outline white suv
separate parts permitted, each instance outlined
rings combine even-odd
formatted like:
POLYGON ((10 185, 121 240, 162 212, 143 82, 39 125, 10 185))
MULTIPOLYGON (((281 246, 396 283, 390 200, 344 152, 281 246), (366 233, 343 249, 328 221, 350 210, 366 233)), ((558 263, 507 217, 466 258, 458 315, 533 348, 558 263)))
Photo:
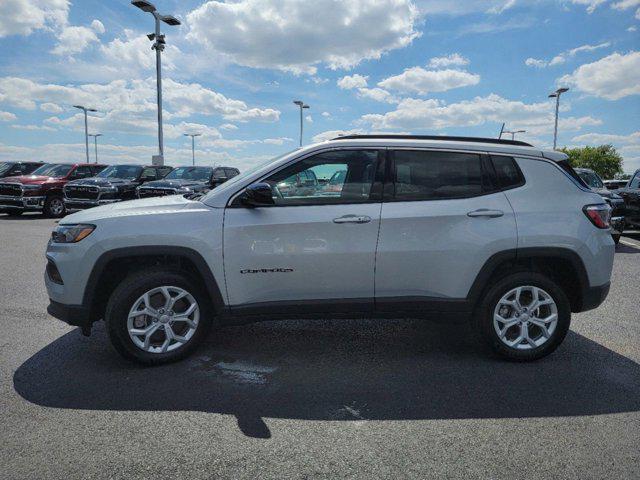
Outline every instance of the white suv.
POLYGON ((89 333, 93 322, 104 318, 112 344, 125 357, 152 365, 180 359, 195 349, 212 326, 280 318, 337 317, 421 317, 455 322, 473 320, 484 340, 497 353, 512 360, 533 360, 551 353, 562 342, 569 328, 571 313, 595 308, 603 302, 609 289, 614 251, 609 225, 610 209, 599 195, 589 190, 567 163, 565 154, 540 150, 522 142, 454 137, 380 136, 349 136, 299 149, 242 174, 198 199, 175 196, 137 200, 99 207, 65 217, 53 233, 47 249, 48 266, 45 278, 50 301, 48 313, 89 333))

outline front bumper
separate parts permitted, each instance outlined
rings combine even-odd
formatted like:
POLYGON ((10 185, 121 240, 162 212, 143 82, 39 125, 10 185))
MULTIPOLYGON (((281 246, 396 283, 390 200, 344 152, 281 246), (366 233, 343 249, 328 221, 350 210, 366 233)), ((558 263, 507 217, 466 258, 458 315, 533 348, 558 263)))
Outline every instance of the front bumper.
POLYGON ((2 195, 0 198, 0 210, 7 211, 15 210, 22 211, 40 211, 43 209, 45 198, 44 196, 12 196, 2 195))
POLYGON ((617 216, 619 217, 612 217, 610 221, 611 229, 613 234, 622 234, 625 227, 625 217, 621 216, 617 216))
POLYGON ((64 200, 65 208, 69 211, 73 211, 82 210, 108 204, 119 202, 122 200, 120 199, 105 199, 101 200, 81 199, 70 199, 65 197, 64 200))

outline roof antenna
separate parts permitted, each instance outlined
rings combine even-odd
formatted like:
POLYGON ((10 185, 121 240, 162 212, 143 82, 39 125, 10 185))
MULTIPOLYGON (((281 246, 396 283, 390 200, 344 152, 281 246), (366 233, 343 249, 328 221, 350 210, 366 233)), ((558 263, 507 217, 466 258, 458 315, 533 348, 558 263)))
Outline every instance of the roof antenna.
POLYGON ((498 139, 502 139, 501 138, 504 132, 505 124, 504 122, 502 125, 498 139))

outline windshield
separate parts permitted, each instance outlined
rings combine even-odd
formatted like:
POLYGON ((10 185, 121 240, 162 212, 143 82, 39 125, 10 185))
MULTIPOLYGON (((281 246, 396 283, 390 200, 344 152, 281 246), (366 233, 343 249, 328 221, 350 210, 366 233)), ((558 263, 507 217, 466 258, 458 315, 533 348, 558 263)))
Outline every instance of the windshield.
POLYGON ((577 173, 587 185, 592 188, 600 189, 604 188, 604 184, 600 178, 595 172, 585 171, 581 171, 577 173))
POLYGON ((100 172, 96 177, 105 178, 119 178, 132 180, 137 179, 142 171, 143 167, 134 165, 113 165, 115 166, 110 166, 100 172))
POLYGON ((164 179, 171 180, 185 180, 204 181, 208 181, 211 176, 213 169, 210 167, 179 167, 169 173, 164 179))
POLYGON ((31 175, 40 176, 47 176, 57 178, 66 177, 69 173, 73 167, 73 165, 65 164, 46 164, 33 171, 31 175))
POLYGON ((0 163, 0 175, 4 174, 9 171, 14 164, 15 163, 7 162, 3 162, 5 163, 0 163))

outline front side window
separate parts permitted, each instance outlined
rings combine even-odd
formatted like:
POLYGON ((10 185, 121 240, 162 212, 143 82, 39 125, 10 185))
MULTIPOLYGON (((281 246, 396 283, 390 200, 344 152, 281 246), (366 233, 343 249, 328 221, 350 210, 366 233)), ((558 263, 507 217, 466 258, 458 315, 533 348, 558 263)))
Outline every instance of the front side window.
POLYGON ((142 170, 142 167, 133 165, 114 165, 108 167, 100 172, 96 177, 105 178, 119 178, 123 179, 134 180, 138 178, 142 170))
POLYGON ((375 201, 372 194, 378 163, 378 150, 341 150, 322 153, 302 160, 278 172, 265 180, 272 188, 275 205, 310 205, 352 203, 360 203, 375 201), (341 182, 336 181, 332 186, 330 180, 340 174, 344 175, 341 182))
POLYGON ((464 198, 483 194, 483 178, 480 155, 476 154, 423 151, 408 151, 399 150, 394 152, 394 169, 393 176, 395 191, 395 200, 400 201, 430 200, 464 198))
POLYGON ((61 178, 65 177, 69 174, 73 167, 73 165, 63 164, 45 164, 34 171, 32 174, 38 176, 47 176, 55 178, 61 178))

